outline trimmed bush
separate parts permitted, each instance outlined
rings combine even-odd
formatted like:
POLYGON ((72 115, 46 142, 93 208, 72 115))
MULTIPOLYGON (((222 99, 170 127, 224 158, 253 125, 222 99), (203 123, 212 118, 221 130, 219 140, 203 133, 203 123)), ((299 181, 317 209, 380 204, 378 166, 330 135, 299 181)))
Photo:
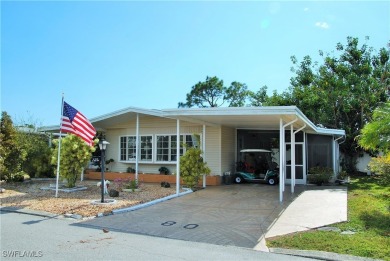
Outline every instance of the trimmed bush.
POLYGON ((333 170, 330 168, 322 167, 316 166, 318 167, 313 167, 309 169, 309 173, 307 177, 309 183, 314 184, 320 185, 328 183, 330 179, 333 175, 333 170))
MULTIPOLYGON (((199 148, 186 146, 186 144, 183 144, 187 149, 184 155, 180 159, 180 174, 184 182, 188 187, 192 189, 197 186, 201 175, 206 174, 204 175, 209 175, 211 171, 206 162, 204 162, 202 156, 202 152, 199 148)), ((198 145, 200 143, 198 137, 198 145)))

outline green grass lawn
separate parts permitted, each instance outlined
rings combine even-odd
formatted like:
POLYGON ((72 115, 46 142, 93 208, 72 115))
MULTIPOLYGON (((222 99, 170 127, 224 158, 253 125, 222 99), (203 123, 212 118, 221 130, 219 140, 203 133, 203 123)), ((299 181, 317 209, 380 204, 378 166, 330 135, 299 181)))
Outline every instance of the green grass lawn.
POLYGON ((341 223, 330 225, 339 228, 343 231, 350 231, 357 232, 353 235, 343 235, 338 232, 319 231, 315 230, 275 238, 271 240, 267 240, 268 247, 288 248, 292 249, 311 250, 325 251, 338 253, 386 260, 390 260, 390 187, 379 184, 377 179, 370 177, 359 177, 351 179, 351 184, 348 185, 348 221, 341 223))

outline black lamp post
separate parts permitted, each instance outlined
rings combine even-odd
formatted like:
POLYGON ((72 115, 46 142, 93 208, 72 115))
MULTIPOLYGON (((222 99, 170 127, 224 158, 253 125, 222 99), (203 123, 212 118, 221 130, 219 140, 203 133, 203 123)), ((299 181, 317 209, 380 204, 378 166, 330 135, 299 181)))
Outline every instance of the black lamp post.
POLYGON ((99 146, 101 153, 101 203, 104 203, 104 199, 105 181, 104 175, 105 167, 105 154, 106 146, 111 143, 108 142, 103 139, 102 138, 99 142, 99 146))

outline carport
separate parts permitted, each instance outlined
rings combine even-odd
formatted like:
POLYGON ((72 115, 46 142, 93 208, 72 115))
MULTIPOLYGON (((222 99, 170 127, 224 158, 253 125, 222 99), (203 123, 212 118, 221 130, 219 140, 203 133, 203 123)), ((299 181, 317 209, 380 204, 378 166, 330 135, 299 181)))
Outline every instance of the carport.
MULTIPOLYGON (((296 182, 296 170, 300 170, 305 178, 302 184, 306 184, 307 162, 307 134, 325 135, 331 138, 331 151, 332 167, 335 176, 338 172, 339 145, 338 141, 346 135, 344 130, 329 129, 316 126, 295 106, 272 106, 268 107, 208 108, 199 108, 163 110, 163 117, 177 118, 178 126, 180 121, 187 121, 202 124, 204 133, 207 126, 227 126, 236 130, 236 137, 238 130, 271 130, 279 132, 279 175, 280 179, 279 186, 279 201, 282 202, 286 184, 290 184, 291 193, 294 193, 296 182), (297 157, 296 152, 297 144, 301 145, 302 157, 297 157), (296 137, 299 133, 303 133, 303 140, 298 143, 296 141, 296 137), (289 148, 289 155, 290 161, 287 165, 287 145, 289 148), (297 158, 301 159, 299 167, 296 163, 297 158), (289 180, 287 180, 287 174, 289 174, 289 180)), ((236 138, 235 143, 236 153, 235 157, 237 160, 237 149, 239 145, 236 138)))

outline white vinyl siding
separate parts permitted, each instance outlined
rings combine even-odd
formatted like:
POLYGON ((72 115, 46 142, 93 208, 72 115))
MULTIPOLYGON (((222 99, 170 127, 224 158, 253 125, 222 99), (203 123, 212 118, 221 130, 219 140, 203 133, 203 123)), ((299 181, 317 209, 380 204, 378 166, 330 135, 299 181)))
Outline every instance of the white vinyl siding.
POLYGON ((221 132, 221 167, 223 172, 230 171, 232 175, 235 169, 235 147, 236 133, 235 129, 226 127, 222 127, 221 132))
MULTIPOLYGON (((169 119, 150 116, 141 116, 139 123, 139 133, 140 137, 145 136, 153 136, 153 161, 139 161, 139 173, 159 173, 158 169, 162 166, 167 166, 171 172, 176 172, 176 159, 174 159, 177 144, 171 141, 171 161, 159 161, 158 156, 157 137, 164 136, 176 137, 176 120, 169 119)), ((110 167, 110 171, 121 172, 126 172, 127 168, 131 167, 135 168, 135 160, 130 161, 122 159, 123 151, 121 145, 121 137, 136 136, 136 123, 135 118, 131 118, 128 123, 124 123, 113 125, 106 129, 106 140, 111 144, 107 146, 106 155, 107 159, 112 158, 115 160, 110 167)), ((205 160, 211 170, 211 175, 221 175, 225 169, 221 169, 221 131, 220 127, 215 127, 207 126, 206 131, 206 142, 205 160)), ((198 124, 180 121, 180 131, 181 135, 186 135, 201 134, 202 141, 202 132, 203 126, 198 124)), ((202 148, 200 144, 196 146, 202 148)))
POLYGON ((221 141, 220 137, 221 131, 220 127, 207 127, 206 130, 206 139, 205 160, 209 168, 211 169, 211 175, 220 175, 222 174, 221 165, 221 141))

